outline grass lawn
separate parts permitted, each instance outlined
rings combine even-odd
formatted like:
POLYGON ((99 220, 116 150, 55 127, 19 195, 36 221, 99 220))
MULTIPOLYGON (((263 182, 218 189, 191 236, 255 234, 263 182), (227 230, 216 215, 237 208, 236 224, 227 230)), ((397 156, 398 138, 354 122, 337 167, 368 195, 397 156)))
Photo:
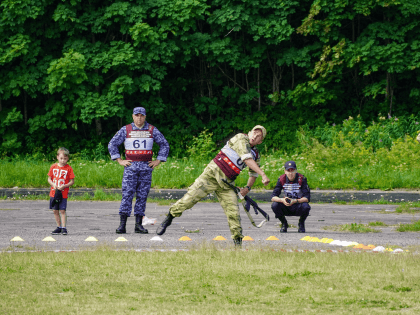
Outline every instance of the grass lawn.
POLYGON ((420 274, 418 270, 420 259, 418 255, 407 254, 341 253, 289 253, 273 251, 268 248, 257 248, 244 251, 231 249, 218 250, 208 244, 187 252, 150 252, 116 251, 105 248, 89 251, 58 253, 49 252, 31 253, 0 253, 0 314, 253 314, 401 314, 420 314, 420 274))

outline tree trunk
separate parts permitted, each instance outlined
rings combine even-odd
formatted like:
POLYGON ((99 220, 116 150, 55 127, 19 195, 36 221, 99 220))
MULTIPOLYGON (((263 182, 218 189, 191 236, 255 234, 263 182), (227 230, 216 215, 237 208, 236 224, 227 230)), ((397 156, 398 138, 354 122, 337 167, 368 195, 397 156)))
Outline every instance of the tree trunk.
MULTIPOLYGON (((96 133, 98 136, 102 134, 102 126, 100 118, 95 118, 96 132, 96 133)), ((100 94, 100 86, 95 86, 95 89, 98 94, 98 97, 100 94)), ((98 73, 98 69, 94 70, 98 73)))
POLYGON ((212 99, 213 97, 212 80, 211 82, 212 78, 212 68, 209 66, 208 65, 209 69, 208 76, 206 76, 209 93, 209 98, 212 99))
MULTIPOLYGON (((227 79, 228 85, 229 90, 230 88, 230 81, 231 80, 227 79)), ((227 73, 227 67, 225 62, 224 64, 225 68, 225 72, 227 73)))
POLYGON ((291 88, 293 91, 294 87, 294 69, 293 62, 291 63, 292 77, 292 83, 291 88))
MULTIPOLYGON (((272 91, 273 95, 279 94, 280 90, 280 83, 282 76, 282 70, 283 70, 281 66, 278 66, 275 59, 274 58, 272 63, 269 53, 268 52, 267 50, 267 59, 269 63, 270 67, 272 71, 273 78, 272 83, 272 91)), ((272 103, 272 106, 276 105, 275 104, 274 100, 272 103)))
POLYGON ((28 118, 27 111, 27 94, 25 90, 24 90, 23 94, 24 92, 24 124, 27 125, 28 118))
MULTIPOLYGON (((96 133, 98 136, 102 134, 102 126, 100 118, 95 118, 96 133)), ((98 94, 99 97, 100 93, 100 86, 98 85, 99 86, 95 86, 95 89, 98 94)), ((96 42, 94 33, 91 33, 92 37, 92 43, 95 44, 95 42, 96 42)), ((95 71, 98 75, 99 72, 99 69, 95 69, 95 71)))
POLYGON ((258 111, 262 110, 261 109, 261 101, 260 86, 260 69, 258 66, 257 81, 258 91, 259 95, 258 102, 258 111))
POLYGON ((389 109, 390 113, 390 115, 392 111, 393 99, 393 89, 391 86, 390 101, 390 111, 389 109))
POLYGON ((204 95, 203 81, 204 75, 204 65, 203 58, 200 58, 200 74, 199 78, 200 82, 200 96, 203 97, 204 95))
POLYGON ((100 118, 95 118, 96 132, 96 133, 98 136, 102 134, 102 126, 100 118))
MULTIPOLYGON (((392 74, 388 72, 387 71, 386 78, 387 82, 386 91, 386 100, 389 101, 389 111, 388 116, 391 117, 392 115, 392 107, 393 93, 392 74)), ((384 15, 384 20, 388 22, 389 23, 390 21, 390 17, 386 18, 385 13, 384 15)), ((386 41, 387 45, 391 44, 390 43, 390 41, 388 38, 386 41)), ((388 7, 388 11, 389 13, 389 9, 388 7)))
POLYGON ((386 78, 387 82, 386 91, 386 101, 389 102, 389 111, 388 116, 391 117, 392 115, 392 107, 393 95, 392 76, 391 74, 387 72, 386 78))

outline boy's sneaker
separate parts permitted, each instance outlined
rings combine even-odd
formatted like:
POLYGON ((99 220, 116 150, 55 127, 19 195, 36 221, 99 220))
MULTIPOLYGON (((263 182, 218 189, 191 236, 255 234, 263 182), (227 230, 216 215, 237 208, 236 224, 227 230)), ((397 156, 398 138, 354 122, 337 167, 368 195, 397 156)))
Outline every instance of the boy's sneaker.
POLYGON ((53 232, 50 234, 55 235, 61 234, 62 230, 60 227, 58 227, 53 231, 51 231, 53 232))
POLYGON ((66 228, 62 228, 61 231, 62 235, 67 235, 67 229, 66 228))

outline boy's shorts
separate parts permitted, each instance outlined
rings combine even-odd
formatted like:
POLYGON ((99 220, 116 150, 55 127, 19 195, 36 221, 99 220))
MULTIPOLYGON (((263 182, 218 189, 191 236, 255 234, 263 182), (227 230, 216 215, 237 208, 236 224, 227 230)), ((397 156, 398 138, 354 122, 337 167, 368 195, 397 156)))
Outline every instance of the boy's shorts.
POLYGON ((50 197, 50 209, 57 210, 66 210, 67 204, 67 198, 63 198, 59 204, 55 204, 53 207, 52 203, 54 199, 53 197, 50 197))

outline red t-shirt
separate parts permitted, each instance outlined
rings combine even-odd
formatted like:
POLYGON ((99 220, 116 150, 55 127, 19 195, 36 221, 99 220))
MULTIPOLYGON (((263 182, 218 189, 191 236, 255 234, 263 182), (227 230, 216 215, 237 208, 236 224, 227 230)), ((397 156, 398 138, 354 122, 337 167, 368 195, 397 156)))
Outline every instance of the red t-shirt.
MULTIPOLYGON (((70 179, 76 178, 75 177, 73 170, 70 165, 66 164, 64 167, 60 167, 57 162, 56 164, 52 165, 49 170, 48 175, 52 180, 55 185, 60 186, 64 185, 69 183, 70 179)), ((68 193, 69 189, 67 186, 62 192, 63 198, 68 198, 68 193)), ((50 197, 54 197, 55 191, 55 190, 52 186, 50 192, 50 197)))

